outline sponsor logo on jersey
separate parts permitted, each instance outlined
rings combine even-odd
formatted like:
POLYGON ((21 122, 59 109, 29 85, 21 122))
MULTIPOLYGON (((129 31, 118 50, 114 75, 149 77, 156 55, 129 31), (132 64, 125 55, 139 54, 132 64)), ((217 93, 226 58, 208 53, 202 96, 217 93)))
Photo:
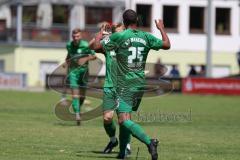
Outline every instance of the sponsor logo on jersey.
POLYGON ((82 51, 83 50, 79 49, 78 48, 77 53, 82 53, 82 51))

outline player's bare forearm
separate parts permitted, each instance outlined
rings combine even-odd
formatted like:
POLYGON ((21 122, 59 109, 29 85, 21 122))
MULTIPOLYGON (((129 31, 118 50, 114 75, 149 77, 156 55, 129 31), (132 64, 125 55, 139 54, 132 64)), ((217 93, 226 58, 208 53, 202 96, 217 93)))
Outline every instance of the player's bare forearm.
POLYGON ((100 33, 97 33, 95 39, 94 37, 94 41, 92 41, 92 43, 90 47, 90 48, 96 52, 103 52, 103 48, 101 42, 100 42, 102 38, 102 32, 98 32, 100 33))
POLYGON ((94 55, 89 55, 86 57, 80 58, 78 61, 79 66, 80 65, 83 65, 89 61, 97 59, 96 58, 96 56, 94 55))
POLYGON ((102 48, 102 46, 96 46, 99 44, 95 44, 95 38, 93 38, 89 43, 89 48, 95 51, 96 52, 100 53, 105 54, 105 53, 102 48), (95 45, 95 46, 94 47, 94 45, 95 45))
POLYGON ((81 60, 85 62, 92 61, 90 60, 95 60, 96 58, 96 56, 94 55, 89 55, 85 57, 80 59, 81 60))
POLYGON ((169 38, 166 32, 165 33, 164 25, 162 20, 155 20, 156 26, 159 30, 161 32, 163 44, 162 47, 162 49, 166 49, 164 50, 170 49, 171 45, 169 38))
POLYGON ((95 43, 93 49, 95 52, 102 53, 103 52, 102 45, 99 43, 95 43))
POLYGON ((92 49, 95 41, 95 38, 94 38, 90 40, 89 44, 89 48, 92 49))
POLYGON ((162 37, 163 42, 163 46, 162 49, 170 49, 171 46, 170 41, 164 29, 162 27, 160 30, 162 37))
POLYGON ((94 55, 90 55, 87 57, 87 61, 95 60, 96 58, 96 56, 94 55))

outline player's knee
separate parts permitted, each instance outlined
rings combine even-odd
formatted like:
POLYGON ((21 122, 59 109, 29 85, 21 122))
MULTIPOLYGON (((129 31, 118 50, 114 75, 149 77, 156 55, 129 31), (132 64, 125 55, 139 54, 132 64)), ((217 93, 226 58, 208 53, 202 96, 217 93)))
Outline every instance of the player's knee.
POLYGON ((111 117, 104 117, 104 124, 110 124, 112 122, 113 118, 111 117))
POLYGON ((105 125, 107 123, 111 123, 113 119, 113 115, 112 111, 108 112, 106 112, 103 114, 103 118, 105 125))
POLYGON ((74 95, 76 94, 72 95, 72 98, 74 98, 72 99, 79 98, 79 95, 74 95))
POLYGON ((124 121, 129 120, 131 119, 131 115, 128 113, 122 113, 118 114, 118 121, 119 125, 122 125, 124 121))

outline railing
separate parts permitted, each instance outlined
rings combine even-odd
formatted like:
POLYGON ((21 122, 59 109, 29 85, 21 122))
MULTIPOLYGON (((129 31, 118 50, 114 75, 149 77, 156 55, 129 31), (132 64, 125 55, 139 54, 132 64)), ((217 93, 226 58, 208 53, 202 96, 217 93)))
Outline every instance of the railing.
MULTIPOLYGON (((70 38, 70 31, 69 27, 65 26, 54 25, 48 29, 44 29, 37 27, 33 25, 23 25, 22 34, 22 44, 24 45, 37 46, 41 45, 42 46, 63 46, 70 38)), ((0 33, 0 42, 3 43, 16 43, 16 28, 6 28, 8 29, 4 29, 4 31, 0 33)), ((94 35, 97 31, 98 30, 96 27, 92 27, 86 26, 86 29, 82 31, 83 40, 84 39, 89 41, 94 35)))
MULTIPOLYGON (((64 26, 53 26, 48 29, 43 29, 35 26, 29 25, 23 25, 22 34, 22 41, 25 42, 65 42, 69 40, 69 34, 70 36, 69 28, 64 26)), ((0 41, 3 42, 11 43, 12 42, 16 42, 16 28, 6 28, 3 33, 2 31, 0 34, 0 41)))
POLYGON ((23 26, 22 40, 25 41, 45 42, 64 42, 68 40, 69 38, 69 31, 68 27, 62 26, 52 26, 52 27, 48 29, 44 29, 36 27, 28 26, 23 26))
POLYGON ((0 32, 0 42, 8 42, 9 43, 16 42, 16 29, 4 29, 4 30, 0 32))

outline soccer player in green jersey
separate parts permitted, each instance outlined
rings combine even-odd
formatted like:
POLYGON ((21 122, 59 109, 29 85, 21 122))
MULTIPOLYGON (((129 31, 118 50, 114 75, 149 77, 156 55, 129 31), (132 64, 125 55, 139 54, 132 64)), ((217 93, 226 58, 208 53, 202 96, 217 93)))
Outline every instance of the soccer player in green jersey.
MULTIPOLYGON (((105 148, 103 152, 104 153, 111 153, 114 147, 118 146, 118 141, 116 137, 116 125, 113 119, 114 111, 116 109, 117 105, 117 98, 115 89, 113 87, 113 83, 115 76, 116 73, 112 73, 117 70, 115 69, 117 66, 115 55, 116 57, 115 51, 113 50, 106 50, 104 51, 100 50, 96 50, 99 52, 103 53, 105 57, 106 69, 105 84, 104 82, 103 93, 104 93, 103 98, 103 105, 102 103, 103 111, 103 120, 104 128, 106 132, 110 139, 110 141, 105 148)), ((111 33, 123 31, 124 30, 124 26, 120 23, 112 26, 112 27, 107 23, 105 23, 101 28, 101 32, 103 33, 104 37, 102 37, 102 41, 103 41, 108 38, 111 34, 111 33)), ((127 153, 130 154, 130 144, 128 144, 126 150, 127 153)), ((122 131, 120 128, 120 135, 122 131)), ((129 136, 129 143, 130 141, 130 134, 129 136)), ((90 41, 93 43, 94 45, 94 41, 90 41)), ((89 45, 92 47, 94 46, 89 45)))
MULTIPOLYGON (((147 146, 153 160, 157 160, 158 158, 157 148, 158 144, 158 139, 151 139, 143 130, 141 126, 131 120, 131 112, 137 108, 133 108, 135 103, 141 98, 145 84, 145 76, 144 72, 147 56, 150 50, 169 49, 170 47, 170 42, 168 37, 164 29, 163 21, 161 20, 155 21, 156 25, 160 32, 162 36, 162 40, 159 39, 148 33, 141 31, 137 29, 137 15, 135 11, 131 10, 126 10, 123 15, 123 21, 126 29, 122 32, 117 33, 113 34, 106 40, 102 44, 97 40, 101 38, 96 38, 95 49, 99 48, 103 48, 106 50, 113 47, 116 54, 117 66, 118 64, 116 76, 117 81, 114 85, 118 98, 119 105, 116 111, 118 115, 118 121, 121 127, 125 128, 125 134, 127 135, 130 133, 136 138, 142 142, 147 146)), ((119 159, 125 159, 125 151, 120 148, 120 152, 118 156, 119 159)), ((127 144, 126 139, 122 139, 123 146, 127 144)))
POLYGON ((87 42, 83 40, 82 41, 81 30, 77 28, 72 31, 72 38, 73 40, 68 42, 66 46, 67 51, 68 53, 66 58, 66 62, 68 65, 68 78, 72 92, 72 106, 74 111, 76 115, 76 119, 77 125, 80 125, 81 118, 80 117, 80 112, 81 106, 83 103, 85 99, 86 88, 87 84, 88 76, 88 61, 96 59, 95 52, 89 48, 88 42, 87 42))

